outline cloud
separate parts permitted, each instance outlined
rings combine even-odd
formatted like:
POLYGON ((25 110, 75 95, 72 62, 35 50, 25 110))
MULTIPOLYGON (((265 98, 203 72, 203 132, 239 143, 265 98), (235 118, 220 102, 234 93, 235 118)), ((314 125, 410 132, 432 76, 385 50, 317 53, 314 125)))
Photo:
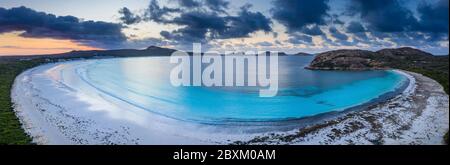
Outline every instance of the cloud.
POLYGON ((297 33, 293 33, 288 40, 290 43, 295 44, 305 44, 309 45, 313 44, 312 41, 313 43, 312 37, 307 35, 297 33))
MULTIPOLYGON (((195 7, 183 10, 176 10, 171 8, 159 6, 156 0, 152 0, 149 6, 149 11, 147 15, 147 19, 158 23, 176 25, 180 27, 179 29, 171 31, 161 31, 160 35, 167 39, 180 44, 186 44, 194 42, 199 42, 203 43, 211 40, 249 37, 251 33, 259 31, 270 32, 272 31, 271 24, 272 24, 271 20, 259 12, 254 12, 250 11, 251 5, 245 5, 239 9, 236 15, 230 15, 227 13, 223 14, 213 10, 207 10, 208 8, 212 9, 210 5, 207 9, 203 6, 195 7)), ((227 8, 228 4, 224 1, 205 1, 206 4, 214 4, 213 6, 223 8, 227 8)))
POLYGON ((41 38, 70 39, 87 45, 101 47, 105 48, 107 45, 114 44, 126 41, 127 37, 121 31, 123 26, 120 24, 97 21, 83 21, 73 16, 56 16, 52 14, 48 14, 43 12, 38 12, 32 9, 23 6, 9 9, 0 8, 0 33, 3 33, 15 31, 25 31, 20 35, 24 37, 41 38))
POLYGON ((330 30, 331 35, 337 39, 342 41, 346 41, 348 38, 348 36, 342 33, 334 27, 330 27, 329 32, 330 30))
POLYGON ((412 30, 417 29, 418 25, 418 21, 414 16, 411 10, 405 7, 397 0, 351 0, 351 5, 349 9, 354 15, 359 15, 362 20, 366 22, 371 30, 382 32, 397 32, 408 31, 412 30))
POLYGON ((330 16, 330 20, 332 24, 342 25, 345 24, 345 21, 344 21, 339 18, 340 16, 337 14, 333 14, 330 16))
POLYGON ((325 26, 334 26, 334 24, 345 24, 342 20, 338 18, 338 15, 334 14, 331 15, 328 13, 330 9, 329 0, 274 0, 272 9, 271 7, 272 18, 280 23, 285 26, 290 37, 287 41, 293 44, 297 44, 314 45, 312 38, 312 36, 319 36, 326 39, 326 36, 320 27, 325 26))
POLYGON ((447 0, 441 0, 434 4, 431 4, 423 2, 420 5, 417 10, 420 16, 420 20, 419 22, 420 26, 420 30, 428 32, 437 33, 447 33, 448 35, 449 27, 449 1, 447 0))
POLYGON ((346 28, 347 32, 352 33, 358 33, 365 32, 366 30, 361 23, 353 21, 351 22, 350 22, 348 26, 346 28))
POLYGON ((164 23, 168 22, 167 16, 173 14, 171 13, 176 13, 181 11, 181 10, 176 8, 160 7, 159 2, 155 0, 151 0, 149 4, 143 17, 144 17, 144 20, 149 21, 154 21, 160 23, 164 23))
POLYGON ((360 16, 361 20, 367 23, 369 31, 384 32, 392 33, 393 32, 412 32, 435 33, 446 33, 448 36, 449 24, 449 0, 440 0, 433 3, 423 1, 419 3, 416 10, 418 17, 414 16, 413 12, 415 9, 408 8, 403 1, 397 0, 351 0, 351 4, 348 9, 352 14, 360 16))
POLYGON ((362 26, 360 23, 353 21, 346 27, 346 31, 355 35, 355 42, 363 43, 371 45, 376 45, 388 47, 397 46, 433 47, 440 47, 440 42, 448 42, 448 0, 441 0, 433 2, 427 2, 423 1, 417 4, 417 8, 411 7, 411 5, 407 5, 407 1, 393 0, 351 0, 350 6, 347 9, 351 16, 356 16, 356 20, 360 20, 365 23, 366 27, 362 26), (366 32, 370 34, 370 36, 366 36, 366 32))
POLYGON ((215 13, 211 13, 199 11, 194 11, 190 12, 182 13, 179 17, 175 17, 174 19, 161 22, 162 23, 179 25, 185 27, 170 32, 168 31, 163 31, 160 33, 164 38, 181 42, 191 43, 194 42, 205 42, 205 40, 210 38, 217 37, 221 34, 226 30, 226 23, 224 19, 215 13))
POLYGON ((119 19, 125 24, 129 25, 139 23, 141 21, 141 17, 137 15, 134 15, 128 8, 124 7, 119 10, 119 13, 121 16, 119 19))
POLYGON ((282 24, 286 27, 288 31, 302 31, 306 26, 311 25, 323 25, 326 23, 325 18, 329 16, 327 12, 329 9, 328 0, 274 0, 273 3, 273 7, 271 10, 273 18, 282 24))
POLYGON ((259 46, 266 47, 273 46, 273 44, 269 42, 265 41, 261 42, 259 42, 255 44, 259 46))
POLYGON ((180 5, 180 6, 185 7, 197 7, 201 5, 198 1, 194 0, 178 0, 178 1, 180 5))
POLYGON ((310 26, 306 26, 304 27, 299 31, 305 34, 311 35, 313 36, 324 35, 323 31, 318 27, 320 26, 314 25, 310 26))
POLYGON ((257 31, 271 32, 272 30, 271 26, 272 22, 269 18, 265 17, 262 13, 258 12, 253 12, 249 11, 250 6, 247 5, 243 7, 242 6, 240 11, 238 12, 237 16, 230 16, 224 17, 225 22, 227 22, 227 29, 218 36, 218 38, 225 39, 232 38, 236 38, 249 37, 249 33, 250 34, 257 31))
POLYGON ((222 0, 205 0, 205 3, 211 10, 216 11, 223 12, 223 13, 227 12, 224 10, 228 9, 229 3, 228 1, 222 0))
POLYGON ((366 44, 370 42, 371 38, 370 40, 369 37, 365 32, 356 32, 358 33, 353 33, 354 38, 352 39, 357 40, 357 42, 363 43, 367 43, 366 44))

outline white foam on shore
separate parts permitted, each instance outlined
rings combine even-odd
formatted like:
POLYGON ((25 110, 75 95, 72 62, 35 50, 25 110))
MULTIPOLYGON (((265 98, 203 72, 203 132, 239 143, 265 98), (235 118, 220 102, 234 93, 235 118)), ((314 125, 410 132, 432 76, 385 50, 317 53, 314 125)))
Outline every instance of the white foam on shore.
POLYGON ((414 93, 415 89, 417 85, 416 84, 416 80, 412 75, 408 74, 403 71, 399 70, 392 70, 396 73, 404 76, 409 80, 409 83, 407 87, 406 88, 402 93, 404 95, 408 95, 414 93))

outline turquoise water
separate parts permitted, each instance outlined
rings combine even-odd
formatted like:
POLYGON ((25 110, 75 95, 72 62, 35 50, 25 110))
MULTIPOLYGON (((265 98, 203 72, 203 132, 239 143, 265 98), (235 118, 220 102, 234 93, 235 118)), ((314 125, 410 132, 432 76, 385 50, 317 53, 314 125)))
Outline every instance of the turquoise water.
POLYGON ((104 93, 156 114, 180 120, 198 122, 243 121, 268 121, 307 117, 332 111, 339 111, 368 102, 398 88, 407 81, 406 77, 391 71, 315 71, 303 69, 314 57, 284 56, 279 58, 279 91, 277 96, 267 98, 259 97, 259 88, 241 87, 175 87, 170 84, 169 73, 175 65, 169 63, 169 57, 124 58, 118 59, 97 60, 91 64, 79 69, 85 72, 79 75, 89 84, 104 93))

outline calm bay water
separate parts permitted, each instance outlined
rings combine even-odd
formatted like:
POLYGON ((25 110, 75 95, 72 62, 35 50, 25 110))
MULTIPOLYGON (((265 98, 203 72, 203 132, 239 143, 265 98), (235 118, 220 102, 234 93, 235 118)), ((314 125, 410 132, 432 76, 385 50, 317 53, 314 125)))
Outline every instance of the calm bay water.
MULTIPOLYGON (((310 56, 281 56, 279 60, 279 91, 276 97, 263 98, 258 96, 259 87, 175 87, 171 85, 169 77, 171 69, 176 65, 169 63, 169 57, 124 58, 118 59, 97 60, 91 64, 84 66, 84 80, 91 85, 107 94, 154 113, 181 120, 203 122, 232 121, 267 121, 306 117, 328 112, 343 110, 364 103, 396 89, 406 82, 406 77, 391 71, 315 71, 303 69, 314 58, 310 56)), ((251 70, 248 72, 256 72, 251 70)))

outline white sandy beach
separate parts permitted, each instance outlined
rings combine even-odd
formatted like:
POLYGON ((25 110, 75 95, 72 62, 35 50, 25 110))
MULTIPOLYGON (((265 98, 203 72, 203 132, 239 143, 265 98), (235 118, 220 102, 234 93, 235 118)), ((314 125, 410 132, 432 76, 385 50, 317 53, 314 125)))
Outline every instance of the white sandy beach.
POLYGON ((16 79, 12 89, 12 99, 16 113, 22 123, 25 130, 37 144, 226 144, 239 141, 249 144, 442 144, 443 137, 449 126, 449 113, 448 96, 437 82, 421 75, 402 71, 396 71, 407 76, 411 82, 403 93, 388 101, 360 111, 351 112, 344 116, 318 125, 324 125, 297 137, 304 129, 281 132, 251 133, 244 133, 238 129, 231 131, 223 130, 217 126, 203 125, 180 121, 160 116, 128 104, 115 98, 102 94, 88 85, 83 85, 81 80, 76 76, 61 75, 61 69, 73 69, 73 73, 77 72, 74 68, 66 67, 63 62, 39 66, 26 71, 19 75, 16 79), (82 86, 83 91, 70 88, 71 84, 63 83, 63 80, 82 86), (251 142, 256 137, 265 139, 251 142), (286 141, 284 137, 294 137, 286 141))

